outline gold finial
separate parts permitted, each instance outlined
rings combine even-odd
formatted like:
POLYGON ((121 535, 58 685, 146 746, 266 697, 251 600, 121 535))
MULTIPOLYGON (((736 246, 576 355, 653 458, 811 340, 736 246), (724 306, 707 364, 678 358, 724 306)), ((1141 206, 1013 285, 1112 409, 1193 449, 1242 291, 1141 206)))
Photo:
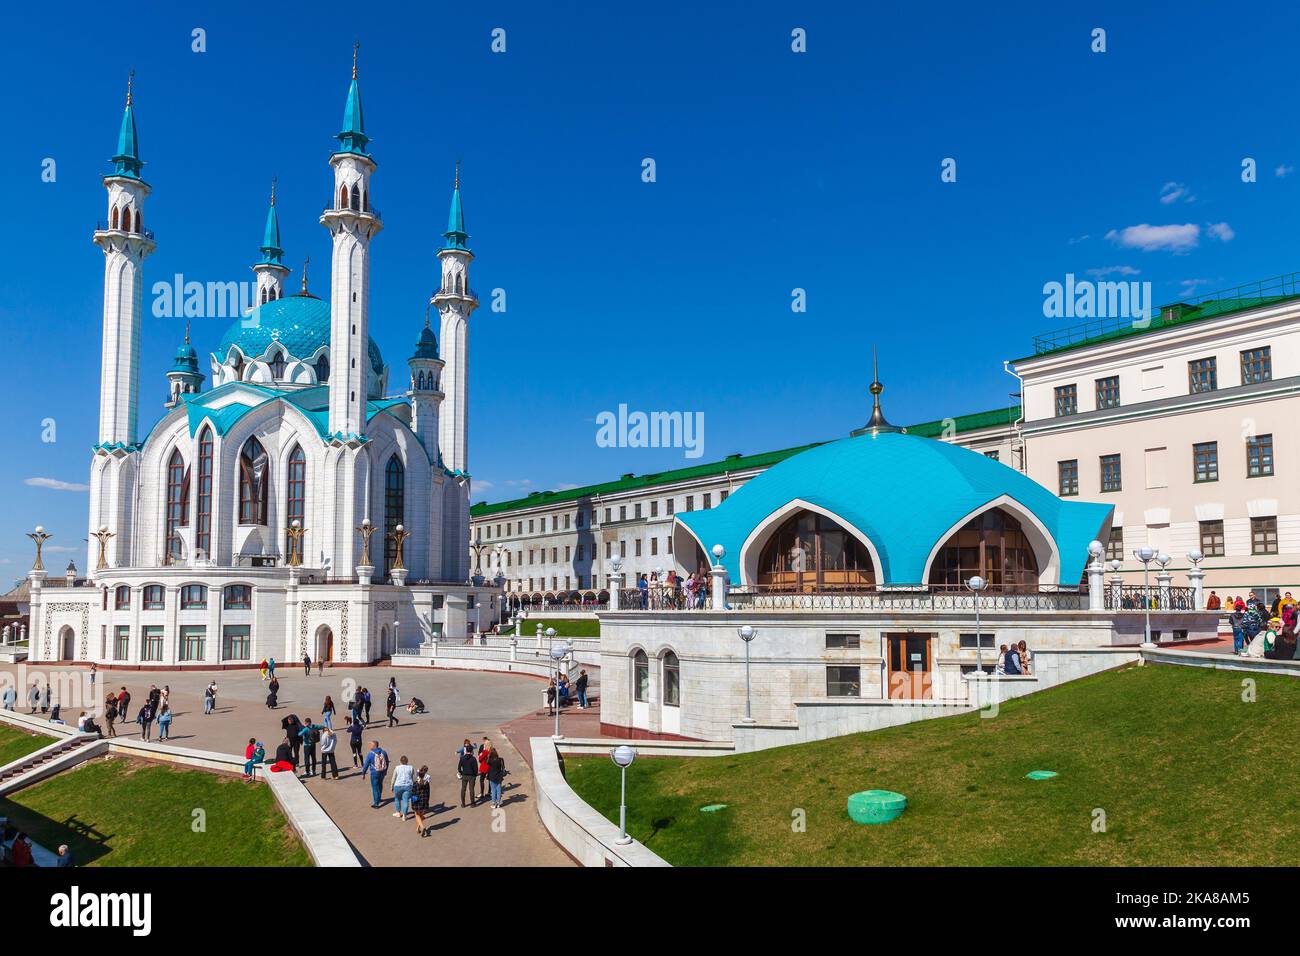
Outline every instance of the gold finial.
POLYGON ((454 190, 459 190, 459 172, 460 162, 461 161, 457 160, 455 166, 454 190))
POLYGON ((132 69, 128 75, 128 87, 126 99, 126 106, 130 107, 132 104, 133 95, 132 90, 133 84, 134 70, 132 69))
POLYGON ((357 52, 360 46, 359 41, 355 41, 353 51, 352 76, 353 81, 357 79, 357 52))
POLYGON ((276 186, 277 178, 273 177, 271 186, 270 203, 271 207, 275 205, 276 197, 276 186))
POLYGON ((869 389, 873 395, 878 395, 883 391, 883 387, 879 381, 878 371, 877 354, 876 350, 873 346, 873 379, 869 389))
POLYGON ((188 320, 185 325, 184 344, 189 346, 190 342, 190 323, 188 320))
POLYGON ((304 257, 304 264, 303 269, 301 291, 304 295, 308 294, 308 268, 310 260, 310 255, 304 257))

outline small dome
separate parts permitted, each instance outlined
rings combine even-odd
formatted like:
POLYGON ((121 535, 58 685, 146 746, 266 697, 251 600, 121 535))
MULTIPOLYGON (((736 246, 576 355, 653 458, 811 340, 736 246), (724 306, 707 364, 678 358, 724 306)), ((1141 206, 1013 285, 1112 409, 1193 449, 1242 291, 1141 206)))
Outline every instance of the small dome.
POLYGON ((179 346, 175 354, 173 368, 169 371, 176 372, 181 372, 202 377, 199 368, 196 350, 187 342, 179 346))
POLYGON ((427 324, 421 331, 413 358, 426 359, 439 359, 438 346, 435 334, 427 324))
MULTIPOLYGON (((224 362, 232 346, 236 346, 248 359, 256 358, 266 354, 273 343, 278 342, 293 360, 311 361, 318 350, 330 345, 331 312, 329 303, 314 296, 300 294, 270 301, 257 307, 245 317, 238 320, 228 328, 214 355, 218 363, 224 362)), ((382 375, 385 366, 380 352, 372 337, 368 343, 368 353, 372 371, 376 377, 382 375)))

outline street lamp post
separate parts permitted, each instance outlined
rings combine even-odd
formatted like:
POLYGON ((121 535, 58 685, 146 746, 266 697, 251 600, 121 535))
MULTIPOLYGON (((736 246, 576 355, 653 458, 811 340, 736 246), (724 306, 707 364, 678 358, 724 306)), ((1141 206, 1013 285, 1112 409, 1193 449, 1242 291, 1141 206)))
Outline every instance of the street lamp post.
POLYGON ((751 706, 750 675, 750 645, 756 634, 755 628, 749 625, 742 625, 738 630, 738 635, 744 643, 745 651, 746 697, 746 707, 743 723, 754 723, 751 706))
MULTIPOLYGON (((561 663, 570 650, 571 646, 560 645, 551 647, 550 655, 555 664, 556 673, 554 703, 555 727, 552 739, 557 740, 562 739, 560 724, 561 700, 559 690, 559 679, 561 671, 561 663)), ((555 633, 554 629, 548 629, 548 635, 553 637, 555 633)))
POLYGON ((1144 647, 1150 647, 1154 646, 1151 639, 1150 616, 1149 567, 1152 560, 1156 558, 1156 551, 1149 547, 1145 546, 1137 549, 1133 553, 1135 558, 1144 566, 1144 591, 1143 595, 1144 607, 1144 647))
POLYGON ((393 625, 394 641, 393 650, 394 655, 400 647, 399 631, 400 625, 400 620, 394 620, 393 625))
POLYGON ((967 582, 967 586, 971 591, 973 596, 976 626, 977 671, 982 675, 982 636, 980 622, 980 607, 979 600, 981 591, 987 587, 987 582, 980 575, 974 575, 967 582))
POLYGON ((627 833, 626 820, 626 772, 637 756, 636 750, 628 745, 620 745, 612 750, 610 754, 612 762, 621 769, 620 819, 620 835, 616 841, 617 845, 629 845, 634 841, 627 833))

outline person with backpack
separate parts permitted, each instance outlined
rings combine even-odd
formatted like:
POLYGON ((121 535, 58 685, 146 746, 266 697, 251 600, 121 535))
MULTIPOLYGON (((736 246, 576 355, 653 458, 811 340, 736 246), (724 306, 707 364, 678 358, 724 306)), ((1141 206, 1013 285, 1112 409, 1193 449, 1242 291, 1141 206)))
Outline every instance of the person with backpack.
POLYGON ((315 725, 308 721, 299 732, 299 737, 301 741, 303 756, 304 776, 309 777, 314 776, 317 768, 317 747, 320 741, 320 731, 324 728, 320 725, 315 725))
POLYGON ((502 801, 502 789, 504 777, 506 772, 504 760, 490 743, 486 762, 487 768, 487 778, 491 793, 491 807, 500 809, 502 801))
POLYGON ((142 740, 146 741, 150 740, 150 734, 154 715, 150 704, 147 699, 137 713, 136 723, 141 727, 140 735, 142 740))
POLYGON ((466 738, 463 745, 458 752, 457 776, 460 781, 460 799, 462 808, 467 806, 466 799, 467 792, 469 799, 468 806, 472 807, 476 804, 475 784, 478 774, 478 759, 473 744, 466 738))
POLYGON ((410 812, 411 794, 414 782, 414 768, 409 764, 407 756, 403 755, 394 769, 392 787, 396 809, 393 815, 405 820, 410 812))
POLYGON ((375 740, 367 754, 360 773, 363 779, 369 772, 372 792, 372 808, 379 808, 381 804, 383 782, 388 766, 388 755, 380 746, 379 742, 375 740))
POLYGON ((339 776, 335 753, 337 742, 337 737, 333 730, 327 726, 321 733, 320 745, 321 751, 320 776, 324 780, 328 771, 332 770, 334 780, 338 780, 339 776))
POLYGON ((364 726, 359 718, 347 717, 347 729, 349 734, 353 768, 362 766, 363 762, 362 749, 364 726))

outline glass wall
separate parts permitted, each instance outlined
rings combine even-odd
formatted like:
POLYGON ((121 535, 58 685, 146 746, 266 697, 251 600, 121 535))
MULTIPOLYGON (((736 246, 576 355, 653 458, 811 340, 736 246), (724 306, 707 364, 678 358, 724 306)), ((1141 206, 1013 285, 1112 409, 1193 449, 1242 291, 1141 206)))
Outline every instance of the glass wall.
POLYGON ((810 511, 799 511, 786 520, 768 540, 760 555, 758 583, 774 590, 811 591, 866 588, 874 585, 874 567, 867 549, 856 537, 830 518, 810 511))
POLYGON ((931 588, 958 590, 965 588, 965 582, 975 575, 984 577, 990 590, 1036 590, 1039 578, 1039 569, 1032 547, 1018 520, 1001 509, 992 509, 974 518, 948 539, 938 553, 931 568, 929 584, 931 588))

